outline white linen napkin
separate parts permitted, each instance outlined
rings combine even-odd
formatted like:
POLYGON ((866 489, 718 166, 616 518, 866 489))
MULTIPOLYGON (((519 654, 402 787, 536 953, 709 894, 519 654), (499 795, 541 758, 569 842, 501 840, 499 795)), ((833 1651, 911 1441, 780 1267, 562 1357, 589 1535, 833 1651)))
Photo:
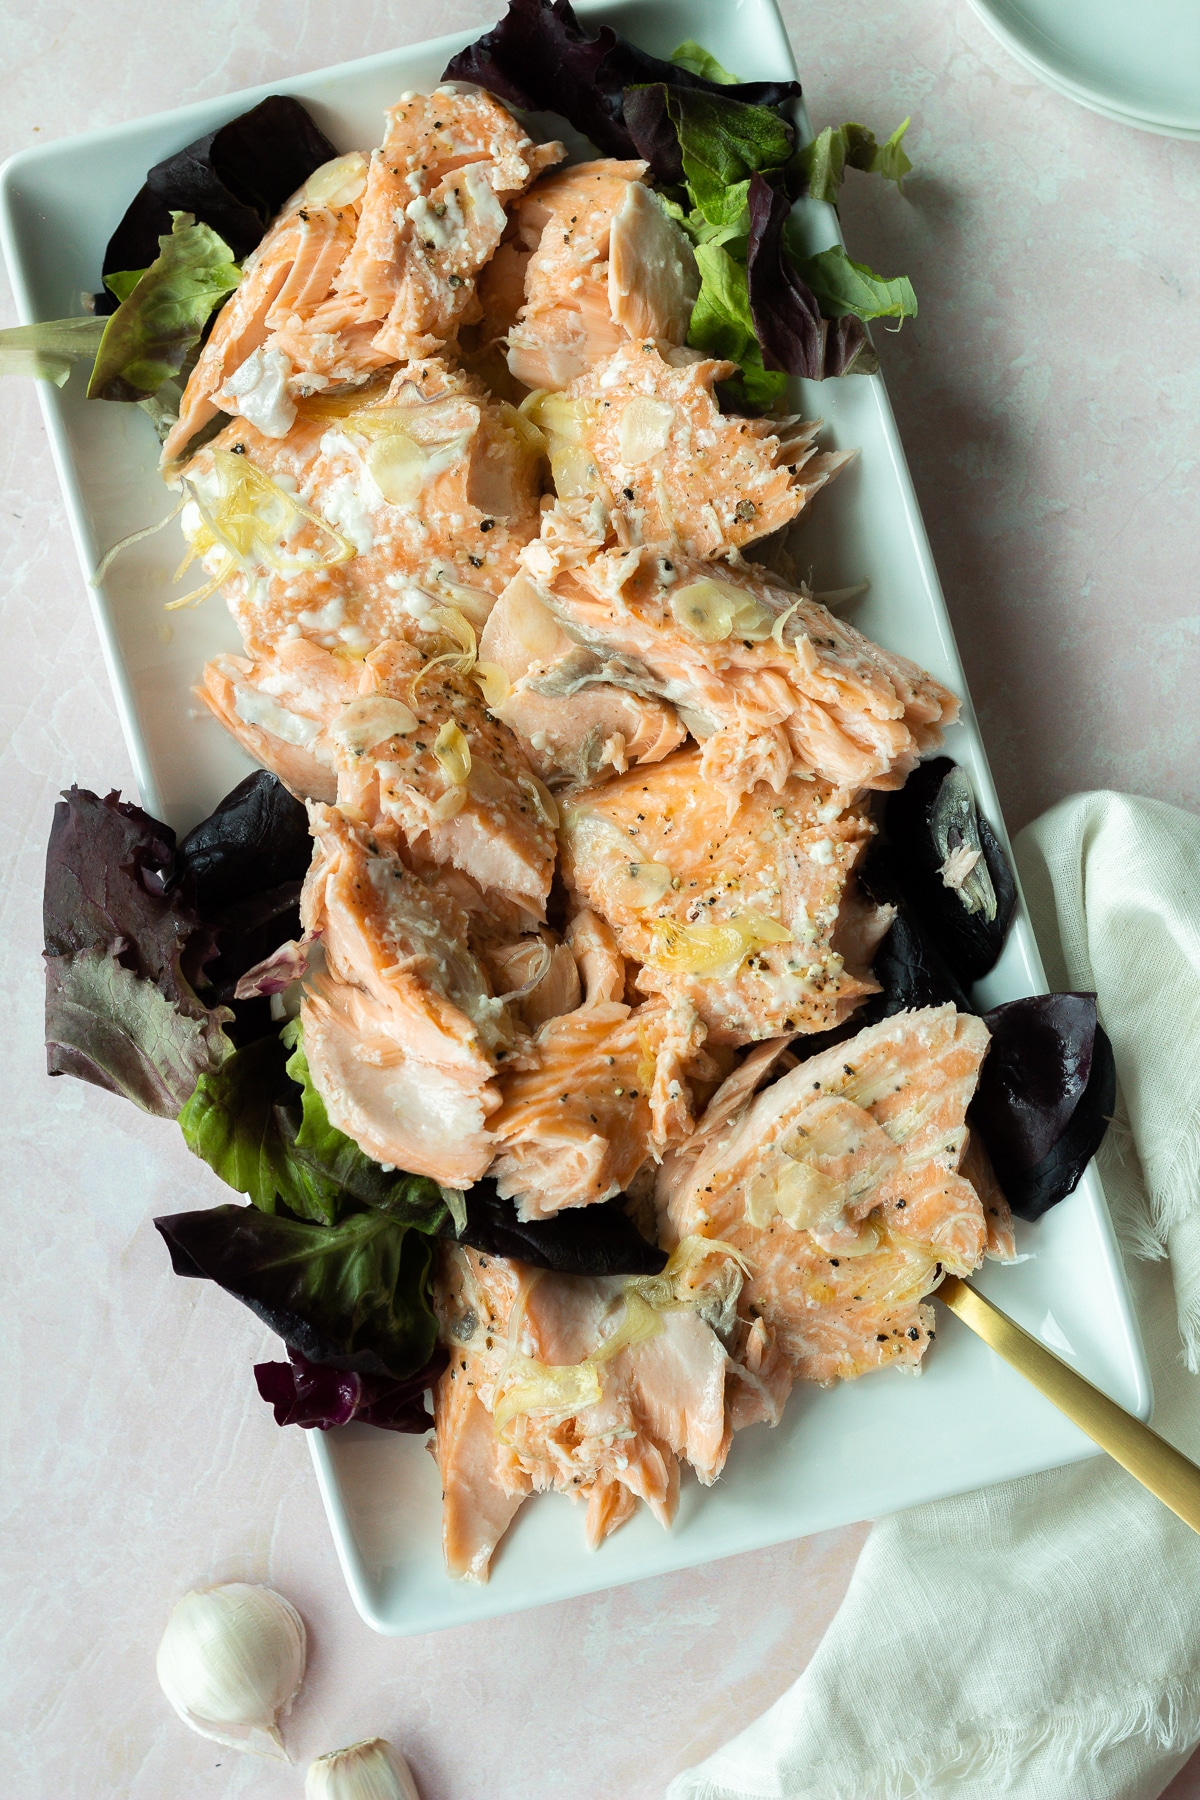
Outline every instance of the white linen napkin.
MULTIPOLYGON (((770 1710, 727 1746, 671 1784, 667 1800, 998 1800, 1155 1800, 1200 1739, 1200 1539, 1108 1458, 1099 1459, 910 1510, 875 1525, 839 1612, 804 1675, 770 1710)), ((1200 1348, 1200 819, 1154 801, 1098 792, 1062 802, 1019 836, 1015 853, 1052 988, 1094 989, 1114 1048, 1128 1127, 1113 1126, 1101 1155, 1102 1175, 1123 1244, 1156 1392, 1155 1427, 1200 1461, 1200 1348)))

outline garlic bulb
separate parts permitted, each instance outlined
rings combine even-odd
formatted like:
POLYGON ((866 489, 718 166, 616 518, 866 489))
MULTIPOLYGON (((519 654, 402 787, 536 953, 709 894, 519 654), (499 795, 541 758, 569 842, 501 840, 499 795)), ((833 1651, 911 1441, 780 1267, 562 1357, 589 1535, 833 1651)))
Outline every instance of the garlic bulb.
POLYGON ((308 1768, 305 1786, 306 1800, 419 1800, 418 1792, 406 1762, 386 1740, 376 1737, 317 1758, 308 1768))
POLYGON ((300 1616, 285 1598, 265 1586, 236 1582, 187 1593, 172 1611, 157 1652, 156 1666, 159 1683, 176 1712, 193 1730, 224 1745, 266 1755, 288 1758, 276 1722, 287 1712, 303 1680, 306 1658, 306 1629, 300 1616))

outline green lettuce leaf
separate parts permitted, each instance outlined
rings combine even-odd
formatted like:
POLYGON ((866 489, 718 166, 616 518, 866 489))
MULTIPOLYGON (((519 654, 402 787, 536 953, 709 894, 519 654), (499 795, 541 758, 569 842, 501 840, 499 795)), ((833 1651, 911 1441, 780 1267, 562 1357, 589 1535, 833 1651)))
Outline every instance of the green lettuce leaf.
POLYGON ((133 291, 146 272, 146 268, 138 270, 118 272, 104 276, 104 284, 116 298, 119 304, 124 302, 133 291))
POLYGON ((731 383, 736 395, 756 407, 766 407, 786 393, 787 376, 765 369, 750 310, 746 267, 720 243, 697 244, 695 254, 701 277, 701 288, 693 311, 688 343, 705 354, 737 363, 741 371, 740 384, 731 383))
POLYGON ((357 1212, 335 1226, 315 1224, 247 1207, 226 1205, 155 1220, 178 1274, 212 1280, 249 1307, 264 1322, 311 1361, 366 1373, 404 1377, 424 1368, 433 1350, 438 1328, 428 1299, 435 1247, 433 1238, 379 1212, 357 1212))
POLYGON ((696 90, 668 88, 667 109, 678 133, 684 175, 696 210, 709 225, 744 232, 748 229, 748 188, 751 175, 781 170, 792 154, 793 134, 790 127, 773 111, 696 90))
POLYGON ((683 42, 672 52, 669 60, 697 76, 721 85, 739 85, 741 78, 726 70, 711 53, 696 41, 690 39, 683 42))
POLYGON ((853 316, 865 321, 888 317, 907 318, 917 316, 917 302, 912 286, 907 277, 884 278, 849 258, 843 247, 838 245, 811 257, 792 257, 796 268, 815 296, 823 316, 832 319, 853 316))
POLYGON ((292 1149, 295 1128, 288 1129, 287 1108, 295 1101, 295 1088, 287 1073, 285 1051, 278 1038, 269 1036, 253 1042, 230 1057, 216 1071, 202 1075, 178 1118, 188 1148, 203 1160, 234 1190, 247 1196, 257 1209, 273 1214, 281 1203, 296 1216, 327 1225, 335 1225, 345 1209, 337 1182, 294 1157, 292 1149))
POLYGON ((872 130, 850 121, 838 127, 827 127, 810 142, 799 149, 789 164, 789 176, 793 179, 792 191, 835 204, 846 168, 851 167, 866 173, 876 173, 900 187, 912 165, 900 143, 911 122, 907 117, 883 144, 878 144, 872 130))
POLYGON ((198 351, 201 333, 213 311, 239 283, 240 273, 225 242, 209 226, 194 223, 190 214, 173 212, 173 233, 159 239, 160 252, 107 321, 88 388, 89 397, 136 402, 154 395, 167 382, 183 373, 198 351))
POLYGON ((67 381, 74 363, 82 360, 93 361, 105 331, 106 320, 91 316, 50 321, 0 330, 0 375, 20 375, 49 379, 60 387, 67 381))

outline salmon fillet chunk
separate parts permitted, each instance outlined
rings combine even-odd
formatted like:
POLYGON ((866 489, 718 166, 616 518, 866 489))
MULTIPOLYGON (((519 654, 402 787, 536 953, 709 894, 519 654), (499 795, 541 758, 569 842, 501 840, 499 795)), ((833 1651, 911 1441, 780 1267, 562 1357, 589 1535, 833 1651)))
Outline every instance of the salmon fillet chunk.
POLYGON ((457 606, 478 628, 517 569, 520 550, 538 531, 542 456, 541 439, 509 404, 492 400, 481 382, 437 360, 410 364, 385 385, 303 402, 295 423, 283 438, 268 437, 241 419, 230 424, 183 468, 185 536, 227 601, 248 649, 258 654, 286 638, 305 637, 323 646, 362 654, 391 637, 427 642, 437 626, 429 617, 438 607, 457 606))
POLYGON ((498 314, 487 323, 507 327, 509 371, 530 389, 560 389, 632 339, 683 345, 699 288, 699 273, 690 243, 644 183, 645 162, 602 159, 545 174, 512 208, 513 229, 480 287, 484 307, 494 295, 498 314), (512 292, 518 279, 523 302, 511 322, 503 319, 504 291, 512 292))
POLYGON ((749 1330, 757 1323, 794 1377, 824 1382, 852 1378, 874 1367, 918 1364, 933 1332, 933 1311, 922 1303, 946 1271, 964 1275, 979 1266, 988 1244, 988 1227, 979 1195, 961 1170, 968 1138, 965 1117, 990 1040, 984 1021, 946 1006, 899 1013, 800 1064, 750 1098, 741 1082, 732 1109, 715 1096, 693 1139, 666 1159, 659 1180, 660 1233, 665 1241, 694 1234, 719 1240, 741 1256, 745 1277, 737 1306, 749 1330))
POLYGON ((688 1000, 654 1001, 634 1008, 624 1002, 624 963, 605 924, 586 910, 574 918, 566 936, 586 992, 582 1006, 548 1020, 535 1035, 533 1066, 507 1071, 499 1082, 503 1102, 490 1123, 498 1154, 490 1172, 502 1197, 514 1199, 522 1219, 544 1218, 564 1208, 600 1202, 626 1190, 642 1168, 693 1129, 689 1075, 713 1073, 702 1047, 705 1032, 688 1000))
POLYGON ((371 157, 354 247, 338 275, 335 292, 355 317, 378 321, 373 346, 398 362, 429 356, 453 341, 461 327, 481 317, 475 280, 498 246, 507 224, 506 204, 565 154, 559 142, 535 145, 515 119, 487 92, 462 93, 443 87, 428 95, 408 93, 388 112, 384 143, 371 157))
POLYGON ((623 954, 641 966, 635 980, 643 992, 693 1006, 714 1044, 741 1045, 792 1030, 814 1032, 839 1024, 877 987, 865 970, 852 970, 834 945, 852 872, 874 833, 865 808, 822 783, 790 777, 779 794, 763 784, 734 800, 704 781, 701 752, 693 748, 570 796, 560 834, 564 878, 577 897, 609 921, 623 954))
POLYGON ((534 779, 512 731, 488 713, 477 685, 465 670, 461 644, 449 638, 439 654, 428 659, 411 644, 390 640, 358 662, 299 639, 281 643, 275 652, 256 661, 224 654, 207 665, 200 695, 232 734, 299 797, 338 803, 347 815, 383 831, 398 829, 416 859, 458 867, 483 890, 495 890, 540 917, 551 885, 557 849, 552 823, 557 813, 534 779))
POLYGON ((253 420, 273 435, 283 435, 295 417, 296 395, 331 380, 356 380, 390 360, 368 344, 341 345, 310 384, 298 373, 294 339, 297 322, 310 316, 331 293, 333 282, 354 242, 366 183, 366 158, 354 153, 322 166, 286 204, 254 251, 246 258, 241 283, 221 311, 185 387, 178 420, 164 442, 163 457, 167 464, 181 455, 197 432, 223 411, 253 420), (291 332, 285 345, 276 340, 280 332, 291 332))
POLYGON ((443 1542, 449 1573, 478 1581, 486 1578, 489 1557, 523 1499, 531 1492, 559 1491, 587 1505, 587 1537, 593 1547, 645 1502, 663 1525, 670 1525, 678 1500, 680 1459, 688 1461, 706 1485, 716 1479, 727 1455, 731 1432, 725 1393, 729 1357, 718 1333, 685 1302, 659 1312, 643 1298, 635 1281, 555 1275, 455 1245, 444 1245, 433 1301, 450 1361, 435 1390, 437 1453, 444 1491, 443 1542))
POLYGON ((309 810, 317 849, 302 893, 301 914, 307 937, 318 942, 325 967, 308 975, 301 1010, 305 1047, 314 1080, 333 1123, 376 1160, 456 1186, 466 1186, 484 1174, 495 1150, 486 1122, 499 1103, 494 1070, 528 1041, 502 1002, 493 996, 486 969, 470 945, 470 915, 434 872, 422 874, 407 867, 379 835, 353 823, 336 808, 313 804, 309 810))
POLYGON ((883 649, 834 616, 805 589, 788 589, 749 563, 731 567, 639 549, 588 548, 564 535, 532 542, 522 556, 523 572, 506 594, 506 617, 519 607, 526 617, 537 599, 566 638, 592 660, 593 679, 668 701, 703 747, 702 775, 737 794, 762 779, 779 789, 790 775, 818 776, 846 788, 896 789, 958 715, 958 698, 908 659, 883 649))
POLYGON ((528 577, 517 575, 493 607, 480 640, 480 657, 504 673, 505 685, 493 702, 496 715, 512 727, 537 774, 550 782, 586 783, 607 767, 622 774, 630 765, 658 761, 681 745, 688 734, 674 707, 656 694, 645 674, 619 653, 602 655, 576 643, 557 623, 528 577))
POLYGON ((713 386, 734 373, 734 364, 706 359, 687 349, 661 351, 652 340, 625 344, 559 393, 525 403, 525 409, 546 435, 558 496, 599 503, 621 542, 657 546, 667 552, 708 559, 790 525, 852 454, 819 452, 813 441, 818 425, 791 419, 754 419, 721 414, 713 386))

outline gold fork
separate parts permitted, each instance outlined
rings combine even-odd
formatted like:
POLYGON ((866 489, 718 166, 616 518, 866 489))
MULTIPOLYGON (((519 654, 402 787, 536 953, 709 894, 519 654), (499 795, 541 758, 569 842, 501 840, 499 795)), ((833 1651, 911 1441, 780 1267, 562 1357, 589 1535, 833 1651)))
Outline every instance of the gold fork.
POLYGON ((1086 1434, 1196 1532, 1200 1533, 1200 1468, 1148 1426, 1120 1406, 960 1278, 947 1277, 935 1294, 954 1314, 1031 1383, 1086 1434))

